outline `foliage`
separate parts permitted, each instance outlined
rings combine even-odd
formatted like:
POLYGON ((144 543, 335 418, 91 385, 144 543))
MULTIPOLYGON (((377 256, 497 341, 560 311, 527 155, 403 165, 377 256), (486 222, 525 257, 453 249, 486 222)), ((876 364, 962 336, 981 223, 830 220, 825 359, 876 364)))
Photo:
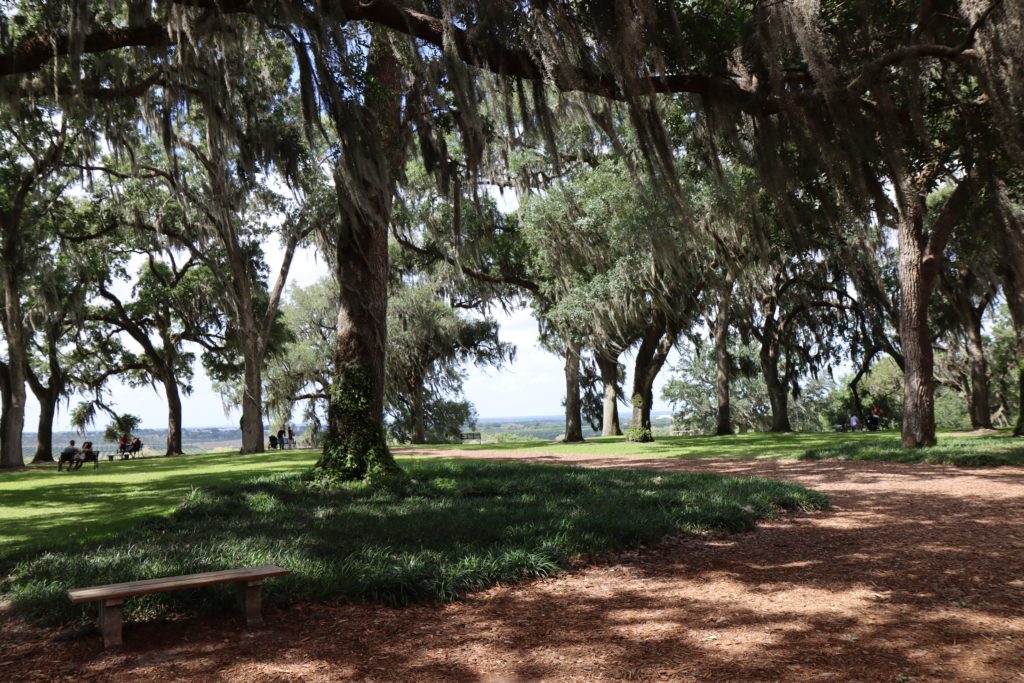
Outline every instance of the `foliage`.
MULTIPOLYGON (((697 435, 714 433, 717 425, 716 368, 713 349, 684 344, 680 347, 680 360, 673 369, 673 376, 663 388, 662 397, 673 406, 673 430, 697 435)), ((754 346, 734 340, 729 350, 732 367, 730 374, 730 406, 732 421, 738 432, 765 431, 770 428, 772 415, 764 379, 758 368, 757 350, 754 346)), ((804 382, 803 390, 790 406, 789 414, 793 429, 797 431, 818 431, 831 428, 832 422, 826 421, 827 402, 831 397, 832 384, 824 379, 803 378, 798 374, 793 378, 804 382)))
MULTIPOLYGON (((425 431, 424 442, 429 444, 449 442, 457 442, 462 432, 475 430, 477 426, 475 409, 469 401, 459 401, 430 397, 423 405, 425 431)), ((409 443, 414 435, 414 420, 411 412, 401 408, 390 410, 391 419, 386 426, 389 438, 398 443, 409 443)))
POLYGON ((637 443, 647 443, 655 441, 650 429, 638 424, 631 424, 624 432, 625 441, 637 443))
MULTIPOLYGON (((828 505, 825 496, 790 483, 709 475, 423 460, 405 464, 409 485, 401 495, 363 484, 324 488, 309 476, 274 476, 188 493, 174 516, 145 523, 112 539, 73 550, 56 549, 20 563, 2 585, 17 610, 36 621, 50 623, 93 618, 88 606, 72 607, 65 597, 69 586, 102 584, 273 562, 290 568, 291 574, 265 584, 264 600, 269 604, 303 600, 369 600, 395 605, 424 600, 452 600, 494 584, 551 575, 580 558, 598 558, 611 551, 657 542, 671 535, 715 530, 746 531, 778 510, 816 510, 828 505)), ((126 603, 127 615, 147 618, 185 610, 225 608, 233 602, 231 587, 145 596, 126 603)))
POLYGON ((130 439, 141 424, 141 419, 137 416, 129 414, 122 414, 114 417, 113 421, 106 426, 104 433, 104 441, 109 442, 116 443, 119 439, 121 435, 127 435, 130 439))
POLYGON ((798 456, 803 460, 819 460, 823 459, 875 461, 910 463, 944 464, 966 467, 1013 465, 1024 465, 1024 444, 1018 439, 1004 435, 971 437, 940 437, 938 445, 927 449, 902 449, 898 439, 889 438, 866 441, 848 441, 834 445, 809 449, 798 456))
POLYGON ((382 483, 401 478, 388 449, 382 424, 376 419, 370 406, 371 382, 368 371, 355 365, 344 368, 336 374, 332 388, 331 407, 337 413, 332 417, 337 429, 326 436, 322 457, 316 462, 316 468, 332 481, 366 480, 382 483))

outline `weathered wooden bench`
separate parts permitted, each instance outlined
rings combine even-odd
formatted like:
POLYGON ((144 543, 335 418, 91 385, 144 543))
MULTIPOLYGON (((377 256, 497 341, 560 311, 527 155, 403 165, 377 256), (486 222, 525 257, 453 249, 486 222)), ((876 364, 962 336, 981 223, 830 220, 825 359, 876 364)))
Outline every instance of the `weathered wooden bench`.
POLYGON ((67 592, 73 603, 99 602, 99 616, 98 621, 105 647, 121 646, 122 642, 122 603, 128 597, 202 587, 233 582, 237 585, 239 602, 248 626, 262 624, 261 601, 261 585, 263 580, 288 574, 288 570, 274 565, 265 565, 259 567, 209 572, 74 589, 67 592))
POLYGON ((476 432, 470 432, 468 433, 460 433, 460 439, 462 443, 472 440, 476 440, 482 444, 481 434, 476 432))

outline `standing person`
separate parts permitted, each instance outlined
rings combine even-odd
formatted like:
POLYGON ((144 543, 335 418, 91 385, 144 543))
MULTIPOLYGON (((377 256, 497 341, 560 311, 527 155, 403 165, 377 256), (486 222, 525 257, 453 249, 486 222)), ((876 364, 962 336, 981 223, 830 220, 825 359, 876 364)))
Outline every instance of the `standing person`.
POLYGON ((295 434, 290 425, 287 428, 287 433, 289 448, 291 449, 295 449, 295 434))
POLYGON ((871 426, 872 431, 876 431, 880 429, 880 420, 882 412, 877 405, 872 408, 870 418, 871 422, 870 426, 871 426))
POLYGON ((851 414, 849 419, 850 431, 857 431, 859 428, 859 419, 856 414, 851 414))
POLYGON ((278 440, 278 449, 284 449, 286 431, 282 425, 282 428, 278 430, 277 434, 278 440))
POLYGON ((79 453, 79 449, 75 446, 75 441, 71 440, 68 446, 61 451, 58 462, 58 471, 62 471, 63 464, 68 462, 68 471, 71 471, 76 457, 79 453))

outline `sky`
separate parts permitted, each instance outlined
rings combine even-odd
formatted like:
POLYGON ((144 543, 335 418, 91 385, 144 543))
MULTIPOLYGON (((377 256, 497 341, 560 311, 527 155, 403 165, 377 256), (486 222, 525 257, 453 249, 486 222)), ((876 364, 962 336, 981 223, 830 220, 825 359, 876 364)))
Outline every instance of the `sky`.
MULTIPOLYGON (((515 360, 500 369, 466 366, 465 397, 474 404, 479 418, 546 416, 563 414, 564 380, 562 358, 539 347, 537 324, 528 308, 505 314, 498 309, 492 315, 499 322, 501 339, 517 346, 515 360)), ((183 427, 237 427, 240 410, 225 411, 223 404, 199 362, 194 367, 193 394, 183 397, 183 427)), ((143 427, 159 429, 167 426, 166 400, 160 387, 131 388, 112 381, 111 400, 117 411, 139 415, 143 427)), ((297 252, 289 278, 289 285, 306 286, 330 274, 330 269, 312 247, 297 252)), ((32 392, 28 392, 25 432, 36 432, 39 410, 32 392)), ((660 399, 661 388, 671 375, 670 368, 666 364, 655 385, 654 411, 670 410, 670 406, 660 399)), ((70 405, 61 404, 54 427, 58 431, 70 431, 69 411, 81 398, 73 396, 70 405)), ((270 248, 266 258, 274 274, 280 263, 280 248, 270 248)), ((627 388, 630 382, 631 358, 625 355, 621 360, 627 365, 627 388)), ((628 409, 620 406, 620 413, 625 423, 628 409)), ((675 364, 677 357, 673 351, 668 364, 675 364)))

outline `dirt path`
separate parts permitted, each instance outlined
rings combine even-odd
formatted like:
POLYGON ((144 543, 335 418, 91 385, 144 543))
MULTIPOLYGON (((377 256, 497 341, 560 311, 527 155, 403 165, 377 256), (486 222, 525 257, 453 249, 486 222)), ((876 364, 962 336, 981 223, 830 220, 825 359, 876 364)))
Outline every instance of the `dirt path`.
POLYGON ((207 681, 607 681, 961 681, 1024 682, 1024 468, 970 470, 933 466, 835 462, 674 460, 537 456, 515 458, 508 453, 473 452, 474 457, 763 476, 795 481, 833 495, 833 511, 785 517, 754 532, 709 540, 689 538, 623 556, 610 564, 519 586, 494 588, 455 605, 428 605, 396 610, 372 606, 298 605, 268 612, 266 628, 246 633, 237 617, 127 626, 124 651, 104 653, 96 635, 77 642, 56 642, 8 617, 0 618, 5 637, 0 652, 0 680, 207 681))

